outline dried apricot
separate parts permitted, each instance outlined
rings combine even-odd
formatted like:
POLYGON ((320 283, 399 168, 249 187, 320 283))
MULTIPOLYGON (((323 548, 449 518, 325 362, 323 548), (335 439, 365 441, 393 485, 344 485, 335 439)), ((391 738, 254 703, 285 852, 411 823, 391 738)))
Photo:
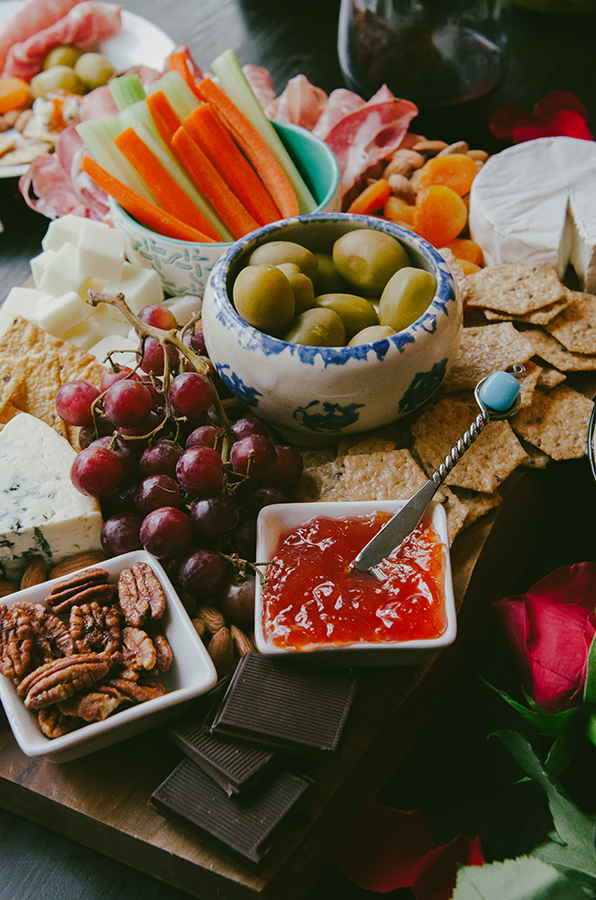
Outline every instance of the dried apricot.
POLYGON ((467 223, 468 210, 462 198, 450 188, 444 185, 431 185, 418 191, 414 217, 414 228, 427 240, 435 246, 440 247, 447 246, 460 234, 467 223))
POLYGON ((401 198, 391 195, 387 200, 383 208, 383 213, 384 217, 392 221, 406 222, 413 225, 415 207, 409 204, 401 198))
POLYGON ((469 192, 472 183, 478 171, 474 160, 466 154, 454 153, 449 155, 435 157, 427 161, 421 170, 418 179, 419 189, 438 184, 446 186, 455 191, 459 196, 463 196, 469 192))
POLYGON ((484 260, 482 248, 474 241, 469 239, 460 238, 450 242, 447 246, 458 260, 466 260, 480 267, 484 266, 484 260))
POLYGON ((457 259, 460 265, 465 276, 466 275, 476 274, 474 273, 481 271, 481 267, 477 264, 465 259, 457 259))
POLYGON ((382 209, 385 203, 391 194, 391 188, 387 179, 381 178, 368 185, 350 205, 347 211, 350 213, 368 215, 375 213, 382 209))

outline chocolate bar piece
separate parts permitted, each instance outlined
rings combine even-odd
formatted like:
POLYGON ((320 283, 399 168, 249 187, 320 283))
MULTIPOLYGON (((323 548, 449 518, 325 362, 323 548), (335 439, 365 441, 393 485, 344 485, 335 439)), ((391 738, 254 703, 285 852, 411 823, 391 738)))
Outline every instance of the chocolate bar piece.
POLYGON ((237 793, 254 785, 259 778, 270 769, 276 755, 274 751, 265 748, 235 741, 209 733, 204 727, 204 715, 194 710, 167 729, 168 736, 182 749, 189 758, 219 784, 228 794, 237 793))
POLYGON ((210 726, 212 733, 294 752, 311 752, 336 749, 357 687, 358 677, 353 671, 310 669, 290 662, 277 660, 255 653, 248 653, 240 661, 231 679, 227 690, 212 716, 210 726))
POLYGON ((287 771, 282 771, 251 790, 240 794, 229 796, 204 772, 189 759, 184 759, 152 795, 151 801, 155 808, 166 815, 173 814, 191 823, 211 838, 225 845, 231 850, 257 865, 270 847, 273 839, 279 830, 297 810, 297 804, 309 786, 309 781, 287 771))

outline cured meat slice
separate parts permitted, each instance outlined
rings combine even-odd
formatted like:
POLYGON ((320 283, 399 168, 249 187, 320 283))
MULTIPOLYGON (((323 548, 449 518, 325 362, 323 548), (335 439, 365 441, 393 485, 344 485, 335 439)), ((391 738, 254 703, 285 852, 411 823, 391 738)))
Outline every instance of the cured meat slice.
POLYGON ((326 105, 313 129, 313 133, 322 139, 325 140, 332 128, 347 115, 365 106, 365 101, 360 96, 353 92, 343 88, 339 88, 331 92, 326 105))
POLYGON ((25 40, 50 26, 67 14, 72 8, 82 1, 80 0, 26 0, 5 22, 0 31, 0 72, 3 70, 8 52, 12 46, 25 40))
POLYGON ((270 73, 266 68, 250 64, 246 64, 241 68, 259 102, 268 115, 274 115, 274 109, 271 113, 268 108, 269 104, 276 104, 276 94, 272 84, 270 73))
POLYGON ((300 74, 289 80, 284 90, 278 99, 276 105, 276 111, 272 118, 296 124, 309 130, 313 129, 327 104, 327 95, 323 90, 312 85, 306 77, 300 74))
POLYGON ((12 46, 7 55, 3 76, 17 76, 28 82, 41 68, 46 54, 51 48, 60 44, 76 44, 83 47, 92 47, 119 32, 121 24, 121 9, 113 4, 94 0, 82 0, 63 17, 53 24, 23 41, 12 46))

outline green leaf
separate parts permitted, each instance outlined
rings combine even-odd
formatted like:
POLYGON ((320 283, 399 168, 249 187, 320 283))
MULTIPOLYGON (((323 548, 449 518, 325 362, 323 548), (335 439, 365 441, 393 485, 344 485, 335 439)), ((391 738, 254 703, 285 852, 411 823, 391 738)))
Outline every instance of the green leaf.
POLYGON ((549 736, 557 737, 567 731, 575 725, 575 721, 581 713, 581 707, 577 707, 557 713, 548 713, 540 707, 529 696, 527 699, 532 708, 529 709, 513 699, 505 692, 495 687, 480 676, 486 685, 500 696, 540 733, 549 736))
POLYGON ((584 691, 584 703, 596 703, 596 635, 589 649, 587 664, 587 673, 584 691))
POLYGON ((460 867, 452 900, 585 900, 590 896, 581 885, 571 882, 552 866, 535 858, 525 856, 516 859, 479 866, 460 867))
POLYGON ((574 729, 571 733, 558 736, 552 745, 545 762, 545 768, 551 776, 556 776, 562 773, 570 763, 579 742, 580 734, 578 730, 574 729))
POLYGON ((541 786, 546 794, 556 833, 556 838, 532 851, 533 855, 596 890, 596 818, 582 812, 573 802, 558 783, 549 775, 529 744, 521 735, 510 731, 501 731, 496 734, 506 745, 524 772, 541 786))

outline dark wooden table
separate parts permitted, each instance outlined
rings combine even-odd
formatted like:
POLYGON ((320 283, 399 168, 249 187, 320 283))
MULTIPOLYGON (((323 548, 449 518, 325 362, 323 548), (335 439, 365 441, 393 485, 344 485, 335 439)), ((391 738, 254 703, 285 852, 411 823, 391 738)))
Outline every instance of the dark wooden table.
MULTIPOLYGON (((528 850, 547 834, 549 822, 544 800, 533 786, 515 784, 520 774, 496 741, 487 736, 502 727, 520 728, 519 720, 477 677, 478 670, 493 683, 514 693, 518 683, 499 635, 491 629, 480 634, 460 683, 414 750, 401 764, 378 797, 382 802, 403 809, 420 808, 427 814, 437 843, 448 841, 460 832, 481 836, 489 858, 507 858, 528 850)), ((177 41, 186 41, 204 70, 219 52, 232 46, 241 61, 268 66, 278 92, 294 74, 305 73, 313 83, 328 91, 343 84, 335 50, 339 0, 196 0, 192 3, 167 3, 163 0, 127 0, 126 7, 158 24, 177 41)), ((596 120, 596 82, 593 72, 596 18, 549 17, 514 8, 508 70, 495 91, 465 108, 423 112, 414 126, 430 138, 461 139, 489 150, 500 149, 486 127, 491 112, 502 103, 515 103, 529 109, 543 94, 559 88, 575 92, 596 120)), ((61 836, 11 813, 0 809, 0 900, 77 900, 182 900, 189 895, 61 836)), ((517 589, 522 590, 557 566, 596 558, 596 491, 586 459, 553 465, 543 476, 547 505, 537 542, 530 541, 517 589)), ((13 285, 23 283, 29 275, 29 259, 37 253, 48 222, 25 207, 13 179, 0 180, 0 216, 5 230, 0 235, 0 302, 13 285)), ((594 749, 586 744, 566 778, 566 786, 594 811, 596 800, 585 785, 593 782, 594 749)), ((374 895, 346 883, 331 866, 311 893, 311 900, 363 900, 374 895)), ((408 891, 396 891, 398 897, 410 896, 408 891)))

